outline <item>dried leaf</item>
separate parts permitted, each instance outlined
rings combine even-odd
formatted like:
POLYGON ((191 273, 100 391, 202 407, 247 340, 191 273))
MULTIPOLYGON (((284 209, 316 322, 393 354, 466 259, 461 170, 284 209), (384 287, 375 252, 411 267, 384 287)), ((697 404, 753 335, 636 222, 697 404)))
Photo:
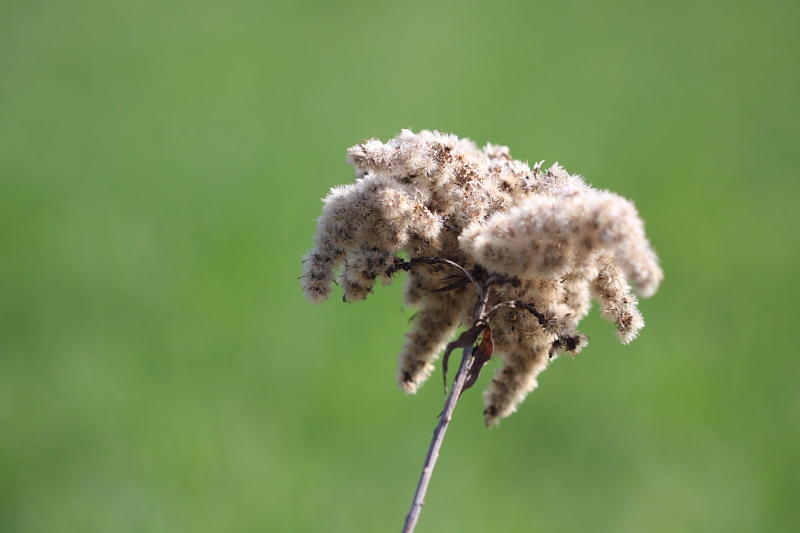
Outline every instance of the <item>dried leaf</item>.
POLYGON ((491 358, 494 347, 492 336, 491 328, 487 325, 484 330, 483 334, 483 338, 480 344, 473 353, 473 359, 468 370, 467 379, 462 389, 461 393, 473 386, 476 382, 482 369, 491 358))
POLYGON ((488 329, 488 325, 482 324, 478 324, 463 332, 458 338, 447 345, 442 361, 445 395, 447 392, 447 382, 446 378, 449 358, 452 351, 458 348, 465 348, 474 344, 484 329, 488 329))
POLYGON ((454 275, 444 278, 442 281, 453 279, 457 280, 448 285, 431 291, 431 292, 438 293, 446 292, 461 288, 471 283, 471 280, 463 276, 454 275))

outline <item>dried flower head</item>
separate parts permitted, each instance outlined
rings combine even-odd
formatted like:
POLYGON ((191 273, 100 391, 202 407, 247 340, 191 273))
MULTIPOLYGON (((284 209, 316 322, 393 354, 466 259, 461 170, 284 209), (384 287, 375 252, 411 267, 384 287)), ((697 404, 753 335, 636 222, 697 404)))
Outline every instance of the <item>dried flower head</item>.
POLYGON ((433 363, 460 324, 470 325, 477 291, 456 265, 478 277, 487 273, 502 275, 514 282, 497 285, 488 302, 497 308, 488 320, 495 347, 504 360, 484 394, 486 422, 489 426, 512 413, 537 383, 536 376, 561 352, 577 354, 589 339, 577 332, 577 324, 588 312, 592 296, 600 303, 603 318, 615 324, 618 340, 627 345, 644 325, 630 283, 642 297, 653 295, 663 277, 657 258, 645 236, 644 227, 632 203, 613 193, 594 189, 556 163, 545 171, 512 159, 507 147, 488 144, 482 151, 469 140, 435 132, 404 132, 385 144, 373 138, 349 149, 347 162, 356 168, 356 181, 333 189, 325 199, 311 251, 305 256, 302 284, 307 298, 314 303, 328 299, 336 272, 346 301, 363 300, 378 280, 387 285, 398 270, 410 270, 404 293, 407 304, 420 307, 399 355, 398 386, 413 394, 433 371, 433 363), (413 262, 417 258, 437 258, 441 261, 413 262))

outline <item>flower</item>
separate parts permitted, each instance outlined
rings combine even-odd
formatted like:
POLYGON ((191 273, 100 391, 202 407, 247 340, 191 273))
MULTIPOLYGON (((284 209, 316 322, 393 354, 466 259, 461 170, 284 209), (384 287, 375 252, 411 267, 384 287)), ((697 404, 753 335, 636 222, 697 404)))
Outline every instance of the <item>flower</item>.
MULTIPOLYGON (((547 170, 511 159, 508 147, 489 144, 481 150, 468 140, 437 132, 406 130, 385 144, 373 138, 349 149, 347 161, 357 169, 354 183, 333 189, 325 199, 311 251, 305 256, 302 283, 307 298, 315 303, 328 299, 336 271, 347 302, 364 299, 378 280, 388 285, 392 275, 418 258, 435 258, 450 261, 477 275, 491 272, 515 281, 495 287, 489 303, 524 302, 526 306, 499 306, 489 320, 496 350, 504 359, 484 394, 486 423, 491 425, 514 412, 524 398, 537 384, 536 377, 561 352, 576 354, 587 344, 587 337, 577 332, 577 323, 588 313, 592 297, 600 303, 602 317, 615 324, 619 341, 627 345, 644 325, 630 283, 643 298, 654 294, 663 277, 657 258, 645 235, 644 226, 632 202, 613 193, 594 189, 556 163, 547 170)), ((406 304, 419 307, 400 353, 397 379, 401 389, 413 394, 432 372, 434 362, 460 324, 471 324, 476 289, 462 278, 459 269, 440 262, 422 262, 411 267, 404 291, 406 304)))

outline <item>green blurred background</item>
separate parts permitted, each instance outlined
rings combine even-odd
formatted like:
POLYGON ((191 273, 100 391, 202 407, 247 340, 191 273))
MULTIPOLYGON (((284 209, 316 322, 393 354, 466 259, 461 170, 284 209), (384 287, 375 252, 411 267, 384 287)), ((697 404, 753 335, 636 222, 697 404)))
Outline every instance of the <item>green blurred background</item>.
POLYGON ((464 396, 451 426, 417 531, 770 532, 800 530, 800 364, 797 345, 800 256, 800 31, 798 2, 508 2, 502 1, 296 2, 23 2, 0 4, 0 531, 9 532, 400 531, 443 398, 437 375, 417 396, 405 397, 393 385, 395 357, 412 310, 402 310, 399 282, 352 306, 334 299, 316 308, 304 301, 297 279, 327 189, 353 179, 344 150, 364 138, 388 139, 404 128, 433 129, 509 146, 517 159, 554 162, 636 202, 667 273, 661 292, 641 305, 648 324, 639 340, 623 348, 595 313, 581 325, 593 341, 577 358, 564 357, 550 367, 520 411, 489 432, 482 424, 480 385, 464 396))

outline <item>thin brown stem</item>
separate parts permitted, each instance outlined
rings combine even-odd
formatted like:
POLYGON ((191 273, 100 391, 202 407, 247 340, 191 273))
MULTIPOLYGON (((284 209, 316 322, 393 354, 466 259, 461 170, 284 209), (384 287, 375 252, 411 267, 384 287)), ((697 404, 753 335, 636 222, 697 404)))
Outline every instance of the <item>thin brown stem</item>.
POLYGON ((410 511, 406 518, 402 533, 409 533, 413 532, 424 504, 424 499, 439 453, 446 431, 466 380, 469 367, 469 363, 472 358, 473 344, 464 348, 461 362, 453 384, 445 402, 444 408, 438 424, 434 431, 433 436, 412 503, 410 511))
POLYGON ((468 281, 474 285, 480 294, 481 287, 471 272, 457 263, 447 259, 432 257, 419 257, 408 261, 397 258, 394 265, 388 269, 387 274, 390 276, 399 270, 410 271, 416 266, 422 264, 432 265, 439 264, 446 264, 459 270, 468 281))
MULTIPOLYGON (((467 381, 470 367, 473 358, 474 340, 462 345, 463 353, 460 365, 447 398, 438 424, 434 431, 432 439, 412 503, 411 508, 406 518, 402 533, 409 533, 413 532, 424 504, 424 500, 447 428, 451 420, 456 405, 467 381)), ((488 325, 488 315, 487 308, 490 286, 498 281, 489 278, 481 284, 475 283, 478 293, 471 330, 488 325)))

